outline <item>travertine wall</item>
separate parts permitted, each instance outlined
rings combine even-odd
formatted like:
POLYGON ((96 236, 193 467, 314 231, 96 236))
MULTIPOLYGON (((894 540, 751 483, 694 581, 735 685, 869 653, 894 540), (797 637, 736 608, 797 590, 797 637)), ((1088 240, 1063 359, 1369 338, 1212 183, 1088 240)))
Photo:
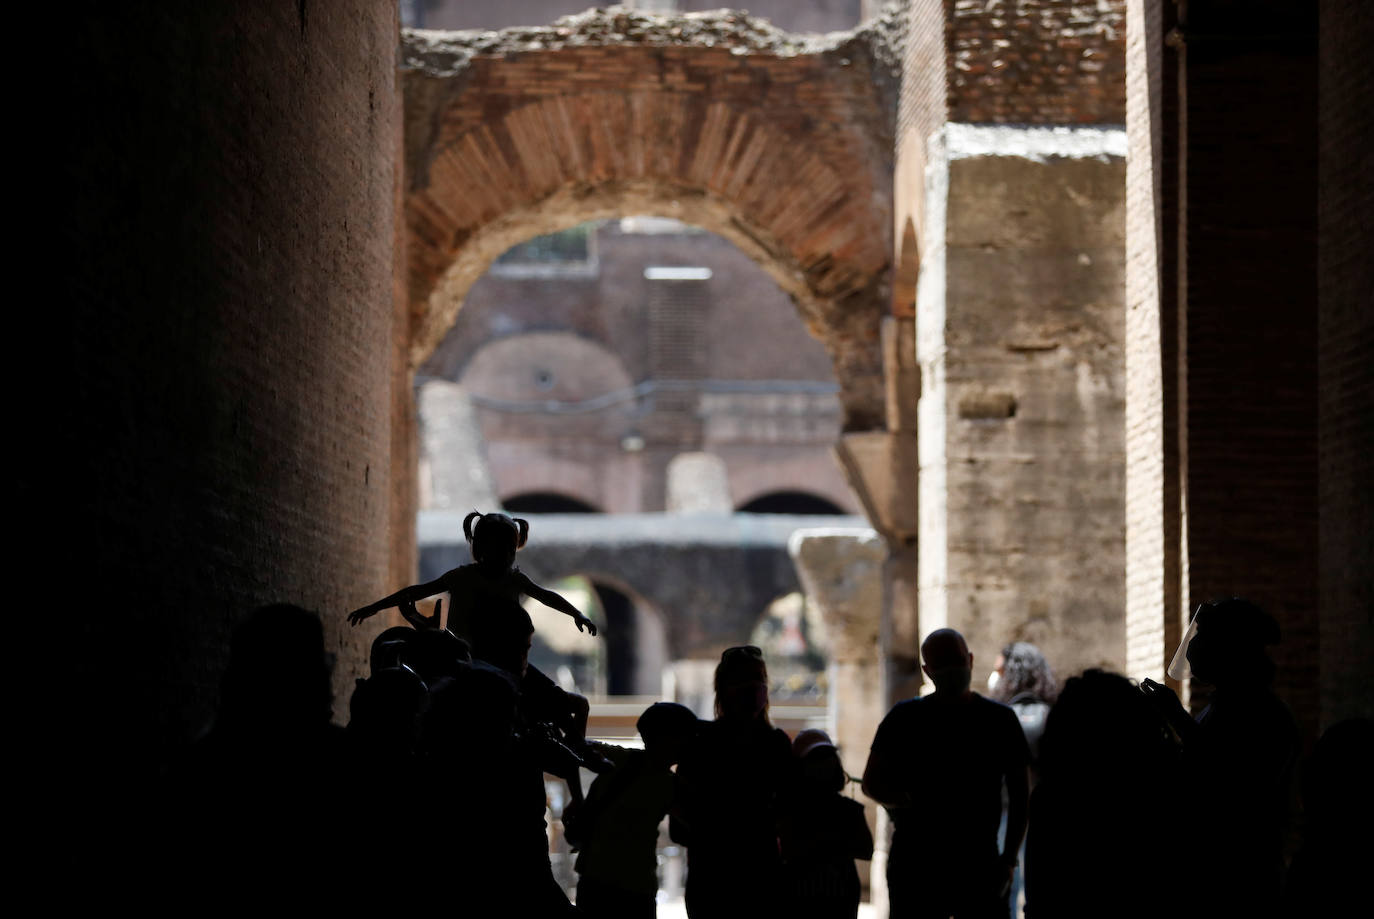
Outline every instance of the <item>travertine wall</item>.
MULTIPOLYGON (((942 387, 922 394, 943 411, 944 520, 929 519, 920 539, 944 540, 944 582, 927 582, 926 590, 942 591, 947 623, 965 633, 975 657, 976 680, 985 678, 1003 644, 1022 639, 1038 644, 1058 671, 1068 674, 1090 666, 1124 667, 1123 357, 1124 138, 1118 129, 1057 133, 1043 129, 971 128, 951 124, 946 131, 948 158, 942 387)), ((923 633, 937 623, 922 621, 923 633)))
POLYGON ((1125 166, 1124 3, 914 1, 910 6, 898 126, 894 237, 899 240, 893 307, 900 314, 914 307, 919 365, 919 616, 921 633, 946 625, 965 631, 975 655, 976 679, 983 679, 1002 645, 1017 638, 1041 643, 1061 673, 1096 665, 1124 668, 1124 323, 1122 318, 1125 166))
POLYGON ((106 768, 156 776, 155 763, 201 728, 212 711, 233 625, 256 604, 286 600, 323 612, 330 650, 339 655, 336 713, 341 711, 368 637, 343 625, 343 612, 378 594, 391 579, 393 470, 392 403, 395 388, 392 260, 399 109, 395 75, 396 11, 389 3, 256 3, 86 10, 64 33, 74 93, 64 109, 75 136, 64 148, 63 273, 57 278, 64 360, 45 369, 70 388, 58 428, 43 448, 64 486, 47 492, 46 518, 60 522, 69 545, 79 546, 76 615, 80 656, 54 678, 82 689, 80 729, 109 717, 112 734, 82 734, 87 750, 105 753, 106 768))

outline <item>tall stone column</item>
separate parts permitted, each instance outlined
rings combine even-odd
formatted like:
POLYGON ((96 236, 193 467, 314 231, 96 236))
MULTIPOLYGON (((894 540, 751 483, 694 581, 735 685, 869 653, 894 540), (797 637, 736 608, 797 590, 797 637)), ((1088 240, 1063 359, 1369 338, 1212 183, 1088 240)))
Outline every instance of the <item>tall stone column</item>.
POLYGON ((885 545, 887 554, 882 567, 882 628, 879 648, 886 666, 880 691, 888 704, 915 694, 921 683, 919 664, 920 627, 917 600, 917 534, 918 530, 917 469, 917 407, 920 395, 920 371, 916 361, 914 318, 888 317, 882 327, 886 392, 887 430, 844 434, 835 447, 836 456, 866 515, 885 545))
MULTIPOLYGON (((815 603, 822 616, 830 644, 828 729, 837 744, 846 773, 861 777, 874 734, 887 709, 884 660, 879 651, 883 625, 883 595, 888 553, 883 539, 872 528, 834 528, 797 529, 789 540, 789 551, 809 602, 815 603)), ((866 815, 878 839, 879 813, 875 803, 863 797, 866 815)))

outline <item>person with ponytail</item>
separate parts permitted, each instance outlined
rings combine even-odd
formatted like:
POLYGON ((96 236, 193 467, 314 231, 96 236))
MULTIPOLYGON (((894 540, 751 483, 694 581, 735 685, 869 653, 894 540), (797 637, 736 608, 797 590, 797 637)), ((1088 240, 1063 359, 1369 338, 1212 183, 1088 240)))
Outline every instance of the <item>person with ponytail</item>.
POLYGON ((685 896, 687 915, 693 919, 728 919, 776 914, 781 902, 778 803, 780 793, 793 786, 798 768, 787 734, 769 722, 769 674, 760 648, 751 645, 726 648, 715 672, 715 721, 703 723, 695 741, 684 753, 677 770, 679 797, 670 818, 670 837, 687 848, 688 862, 685 896))
MULTIPOLYGON (((441 600, 430 617, 417 612, 416 603, 446 592, 449 596, 448 630, 469 643, 476 658, 486 660, 484 618, 522 613, 520 599, 527 596, 571 617, 579 630, 596 636, 597 626, 564 597, 535 583, 514 564, 516 552, 526 544, 529 528, 528 521, 497 512, 482 514, 474 510, 464 518, 463 528, 474 561, 451 570, 432 581, 407 587, 350 613, 347 620, 354 626, 380 611, 397 607, 405 619, 418 629, 441 628, 441 600)), ((565 692, 538 669, 529 666, 523 676, 515 674, 521 685, 521 695, 538 720, 548 721, 561 729, 575 749, 585 748, 585 733, 589 704, 583 695, 565 692)), ((601 759, 587 750, 588 767, 599 768, 601 759)), ((501 667, 502 661, 487 661, 501 667)))

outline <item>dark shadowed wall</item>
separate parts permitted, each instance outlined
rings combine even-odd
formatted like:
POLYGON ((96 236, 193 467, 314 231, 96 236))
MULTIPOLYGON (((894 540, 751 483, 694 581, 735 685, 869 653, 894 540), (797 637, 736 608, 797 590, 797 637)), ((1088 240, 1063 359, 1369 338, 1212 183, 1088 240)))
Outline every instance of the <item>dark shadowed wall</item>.
POLYGON ((70 545, 80 544, 62 586, 77 612, 78 661, 65 675, 85 694, 77 728, 118 724, 121 764, 133 769, 163 758, 202 727, 212 710, 232 628, 252 606, 273 600, 297 603, 325 613, 326 639, 339 658, 335 712, 346 711, 344 688, 364 637, 341 630, 342 612, 381 592, 389 580, 393 385, 393 261, 398 99, 395 82, 396 12, 391 2, 260 2, 104 6, 67 24, 70 136, 63 161, 65 266, 59 287, 62 359, 48 371, 64 386, 60 430, 44 450, 63 497, 47 511, 70 545))

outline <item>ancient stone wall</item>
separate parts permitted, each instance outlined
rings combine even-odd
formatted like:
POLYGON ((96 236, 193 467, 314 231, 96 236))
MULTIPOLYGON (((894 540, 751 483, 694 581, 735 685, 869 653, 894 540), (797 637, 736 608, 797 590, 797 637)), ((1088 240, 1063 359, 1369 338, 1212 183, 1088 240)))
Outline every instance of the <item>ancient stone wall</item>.
POLYGON ((922 395, 939 399, 944 412, 946 580, 929 588, 946 592, 948 624, 966 633, 980 681, 1002 646, 1016 639, 1035 642, 1062 673, 1103 665, 1119 670, 1124 666, 1123 357, 1124 138, 1119 131, 1078 132, 1078 151, 1068 137, 1045 130, 997 137, 1002 129, 948 126, 949 180, 945 244, 946 306, 942 393, 922 395))
POLYGON ((665 18, 612 10, 569 18, 548 28, 486 33, 409 33, 405 43, 409 258, 417 360, 427 354, 451 322, 469 286, 501 251, 527 237, 597 217, 644 213, 676 217, 722 234, 755 259, 796 302, 806 322, 829 347, 844 394, 847 429, 882 427, 882 386, 877 327, 886 303, 891 254, 889 197, 898 59, 892 53, 893 18, 880 19, 853 33, 803 39, 731 11, 665 18))
POLYGON ((1061 672, 1094 665, 1124 666, 1123 370, 1124 200, 1124 4, 1018 3, 915 0, 910 4, 899 115, 894 234, 900 241, 892 307, 900 314, 914 307, 919 378, 919 631, 948 625, 966 631, 982 677, 1004 643, 1018 638, 1041 643, 1061 672))
POLYGON ((263 2, 185 6, 172 15, 152 6, 88 9, 64 33, 72 91, 64 105, 73 136, 63 147, 62 273, 54 275, 63 322, 62 360, 40 374, 69 388, 58 431, 43 447, 64 485, 43 494, 71 496, 44 511, 79 549, 76 626, 83 655, 58 677, 86 691, 81 719, 117 721, 118 736, 85 735, 87 749, 119 752, 110 767, 157 775, 154 763, 203 728, 214 704, 232 627, 255 605, 271 601, 295 602, 323 612, 330 650, 339 656, 336 711, 341 711, 368 636, 347 629, 341 614, 387 587, 392 488, 394 166, 399 117, 395 79, 396 12, 389 3, 331 3, 263 2))

